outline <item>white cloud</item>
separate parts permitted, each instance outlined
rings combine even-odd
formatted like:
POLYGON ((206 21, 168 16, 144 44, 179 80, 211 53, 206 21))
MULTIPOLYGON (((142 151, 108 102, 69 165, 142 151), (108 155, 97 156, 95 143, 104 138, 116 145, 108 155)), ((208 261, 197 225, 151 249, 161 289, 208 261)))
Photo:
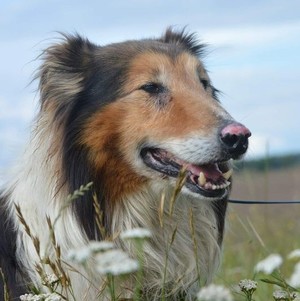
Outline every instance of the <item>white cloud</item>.
POLYGON ((293 22, 287 22, 278 24, 243 26, 227 28, 218 28, 206 31, 202 36, 204 40, 213 45, 216 46, 232 45, 242 47, 246 47, 254 45, 259 46, 259 44, 264 46, 269 43, 281 41, 286 38, 299 37, 300 27, 300 21, 295 21, 293 22))
POLYGON ((210 1, 200 2, 196 0, 172 3, 168 1, 146 1, 137 6, 135 1, 130 3, 119 1, 102 7, 100 2, 94 2, 93 10, 77 1, 70 6, 57 0, 55 4, 41 3, 37 0, 29 0, 26 5, 7 2, 3 7, 0 20, 1 28, 10 28, 10 32, 4 31, 0 46, 1 57, 0 134, 1 143, 0 154, 9 156, 11 149, 24 141, 24 132, 35 113, 35 93, 29 93, 25 87, 30 82, 32 73, 40 61, 31 62, 57 35, 54 30, 69 32, 77 31, 88 37, 91 41, 102 45, 111 42, 121 41, 125 39, 144 38, 159 36, 167 25, 178 25, 179 29, 188 24, 188 30, 197 32, 201 40, 211 45, 210 49, 216 49, 207 59, 209 70, 213 69, 212 79, 216 86, 226 94, 220 98, 228 111, 252 130, 253 136, 250 141, 249 156, 265 155, 267 142, 271 151, 300 149, 300 140, 296 138, 299 132, 298 116, 300 109, 298 99, 299 58, 296 49, 299 44, 300 22, 295 16, 299 9, 299 2, 295 0, 285 2, 272 0, 264 2, 244 3, 230 3, 222 0, 217 5, 210 1), (151 18, 143 18, 146 10, 151 18), (18 24, 24 24, 21 28, 18 24))

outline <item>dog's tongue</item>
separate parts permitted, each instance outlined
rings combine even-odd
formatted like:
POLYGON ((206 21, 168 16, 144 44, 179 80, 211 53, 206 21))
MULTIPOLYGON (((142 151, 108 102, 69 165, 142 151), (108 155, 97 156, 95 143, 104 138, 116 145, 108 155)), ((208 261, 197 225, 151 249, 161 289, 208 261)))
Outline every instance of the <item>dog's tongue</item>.
POLYGON ((205 176, 205 178, 211 180, 215 182, 222 177, 222 173, 219 169, 217 164, 209 164, 198 166, 199 165, 190 164, 185 168, 193 174, 197 176, 199 176, 200 172, 203 172, 205 176))

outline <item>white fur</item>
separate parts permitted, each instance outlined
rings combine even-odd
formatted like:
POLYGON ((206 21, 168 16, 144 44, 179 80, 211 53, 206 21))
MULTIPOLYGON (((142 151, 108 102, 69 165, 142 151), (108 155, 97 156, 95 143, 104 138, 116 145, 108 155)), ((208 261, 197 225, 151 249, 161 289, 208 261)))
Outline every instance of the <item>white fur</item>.
POLYGON ((205 164, 208 162, 213 162, 217 158, 221 157, 218 152, 220 148, 219 143, 217 137, 218 137, 217 133, 211 133, 206 136, 199 134, 189 135, 191 136, 179 139, 170 139, 166 141, 162 144, 161 148, 168 150, 177 157, 187 162, 193 163, 198 165, 205 164))
POLYGON ((152 186, 127 200, 124 200, 124 208, 122 208, 121 216, 117 216, 114 225, 116 231, 142 226, 151 230, 154 235, 153 242, 147 244, 145 248, 146 259, 145 260, 145 267, 147 287, 156 293, 148 300, 161 300, 160 291, 164 279, 163 272, 164 267, 167 263, 167 269, 165 281, 166 285, 173 284, 174 289, 172 292, 176 297, 176 290, 189 292, 185 300, 192 300, 195 293, 199 286, 196 260, 198 261, 200 273, 200 280, 202 284, 210 282, 215 271, 219 263, 220 250, 217 242, 218 234, 216 219, 210 203, 205 201, 181 194, 175 201, 173 214, 170 216, 169 212, 171 195, 174 188, 170 186, 166 188, 163 184, 153 184, 152 186), (161 194, 164 190, 166 194, 166 201, 164 205, 163 220, 163 225, 160 227, 159 218, 159 209, 161 194), (195 255, 192 231, 190 226, 191 218, 191 211, 193 216, 193 222, 195 229, 195 239, 197 243, 198 254, 195 255), (171 239, 176 228, 175 240, 170 248, 171 239), (166 263, 166 251, 170 246, 168 262, 166 263), (120 226, 120 220, 124 221, 120 226))
MULTIPOLYGON (((165 183, 153 181, 150 185, 137 193, 126 198, 116 209, 113 215, 112 233, 116 233, 136 227, 145 227, 152 231, 154 239, 145 246, 145 279, 144 288, 151 291, 151 295, 144 300, 160 300, 166 254, 173 233, 176 227, 177 231, 173 244, 170 248, 168 257, 165 282, 167 286, 173 283, 174 290, 173 294, 180 290, 187 292, 187 300, 191 300, 199 287, 196 261, 198 257, 202 284, 210 281, 219 261, 219 254, 217 221, 210 203, 200 199, 182 193, 175 202, 173 216, 168 215, 169 201, 173 188, 165 183), (159 209, 162 190, 166 191, 166 198, 163 228, 159 223, 159 209), (193 239, 190 224, 191 211, 193 212, 195 232, 198 254, 195 256, 193 239)), ((32 242, 17 218, 15 212, 15 204, 20 206, 22 213, 34 236, 39 237, 41 249, 41 257, 49 256, 53 260, 55 255, 50 242, 50 232, 47 227, 46 216, 50 217, 53 222, 65 204, 67 193, 64 187, 58 190, 58 175, 61 171, 61 152, 59 146, 55 146, 57 131, 49 125, 50 121, 44 115, 37 123, 36 129, 33 133, 33 137, 16 174, 8 189, 10 212, 17 231, 17 257, 35 285, 41 287, 40 278, 35 269, 35 265, 39 260, 32 242)), ((71 210, 67 208, 62 213, 55 226, 56 241, 61 248, 63 260, 68 261, 64 257, 71 248, 78 248, 86 244, 88 240, 71 210)), ((103 281, 94 269, 92 262, 87 271, 78 266, 74 267, 85 276, 69 270, 73 290, 77 300, 99 300, 97 295, 103 281)), ((114 242, 134 256, 133 246, 118 239, 114 242)), ((134 280, 129 278, 126 285, 131 286, 134 280)), ((130 297, 131 293, 126 290, 123 297, 130 297)), ((103 295, 102 300, 107 300, 107 296, 103 295)), ((69 301, 73 298, 69 295, 69 301)))

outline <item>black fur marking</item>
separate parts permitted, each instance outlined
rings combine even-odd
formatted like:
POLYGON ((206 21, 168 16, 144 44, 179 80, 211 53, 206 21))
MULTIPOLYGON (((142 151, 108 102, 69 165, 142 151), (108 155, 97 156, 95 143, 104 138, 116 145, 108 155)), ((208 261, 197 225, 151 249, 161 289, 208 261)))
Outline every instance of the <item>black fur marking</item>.
MULTIPOLYGON (((5 203, 6 201, 4 197, 0 197, 0 266, 3 272, 5 277, 5 281, 9 290, 10 300, 19 300, 19 296, 26 292, 25 285, 20 276, 24 273, 22 273, 18 264, 15 256, 16 248, 16 232, 14 231, 12 222, 9 218, 5 208, 5 203)), ((0 301, 4 301, 4 283, 2 278, 0 278, 0 301)))
POLYGON ((219 102, 220 102, 219 95, 223 93, 222 92, 214 87, 215 86, 211 86, 212 90, 212 95, 215 100, 219 102))
POLYGON ((55 102, 57 107, 55 117, 55 123, 63 124, 68 113, 69 108, 72 107, 72 103, 78 95, 84 83, 83 73, 86 77, 93 71, 93 63, 91 60, 91 55, 94 51, 96 47, 95 45, 77 35, 75 36, 69 36, 65 35, 65 42, 60 44, 54 45, 45 50, 43 57, 44 63, 41 67, 36 77, 40 77, 40 83, 39 85, 41 97, 40 98, 42 111, 50 102, 55 102))
MULTIPOLYGON (((62 184, 67 184, 70 193, 90 182, 94 183, 94 190, 85 194, 82 198, 75 201, 73 205, 75 212, 89 239, 101 238, 95 226, 94 211, 92 199, 93 192, 95 192, 101 208, 104 213, 112 204, 105 197, 103 182, 104 173, 96 172, 89 162, 88 157, 88 150, 81 146, 79 142, 82 130, 88 119, 96 112, 100 110, 106 105, 122 97, 122 88, 129 65, 136 55, 145 51, 152 51, 173 56, 186 51, 195 55, 203 54, 204 45, 197 42, 193 34, 187 34, 184 30, 178 33, 169 29, 162 39, 153 40, 132 41, 114 44, 102 47, 93 44, 77 35, 73 36, 64 36, 65 39, 63 43, 52 46, 45 51, 43 56, 44 62, 39 72, 40 79, 41 111, 46 110, 49 104, 51 109, 55 107, 55 117, 53 121, 54 125, 63 130, 63 166, 64 174, 61 180, 62 184)), ((107 232, 110 233, 110 222, 105 215, 103 222, 107 232)))
POLYGON ((162 42, 171 44, 175 44, 177 47, 180 46, 184 48, 192 54, 198 56, 202 56, 205 54, 205 50, 206 46, 205 44, 199 42, 194 33, 187 33, 184 28, 182 31, 177 32, 169 28, 164 35, 161 40, 162 42))
POLYGON ((220 199, 222 200, 215 201, 212 208, 213 208, 217 221, 219 236, 218 241, 219 245, 221 245, 223 240, 224 231, 225 223, 226 212, 227 208, 227 203, 228 205, 227 199, 220 199))
POLYGON ((208 88, 209 86, 210 88, 210 84, 208 80, 206 79, 200 79, 200 81, 206 91, 208 88))
MULTIPOLYGON (((63 145, 63 161, 65 173, 65 179, 68 184, 70 193, 82 185, 92 181, 94 190, 85 194, 83 197, 74 202, 74 209, 81 224, 82 224, 89 239, 99 239, 101 236, 96 226, 94 217, 95 213, 93 202, 93 193, 95 193, 101 209, 104 213, 108 211, 108 204, 109 200, 105 197, 103 182, 100 178, 104 176, 100 171, 96 172, 89 162, 88 157, 88 150, 78 144, 82 129, 88 118, 98 111, 104 106, 120 97, 120 88, 122 85, 122 79, 125 78, 126 68, 126 61, 121 59, 118 54, 106 52, 105 47, 96 49, 86 60, 93 62, 88 74, 83 73, 82 76, 84 78, 82 90, 76 97, 67 109, 68 113, 65 123, 65 131, 63 145), (118 60, 118 64, 110 63, 118 60)), ((109 215, 103 216, 103 224, 108 235, 110 232, 110 224, 109 215)))

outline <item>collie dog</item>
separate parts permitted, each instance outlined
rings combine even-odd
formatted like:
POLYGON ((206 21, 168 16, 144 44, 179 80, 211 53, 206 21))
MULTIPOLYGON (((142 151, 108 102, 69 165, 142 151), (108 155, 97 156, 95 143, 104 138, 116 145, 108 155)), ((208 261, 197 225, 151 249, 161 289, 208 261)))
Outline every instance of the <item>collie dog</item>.
MULTIPOLYGON (((110 239, 132 257, 136 255, 132 241, 122 242, 119 232, 139 227, 150 229, 152 236, 144 245, 143 277, 139 284, 143 300, 161 300, 164 293, 164 300, 193 300, 200 286, 210 282, 219 263, 220 251, 222 245, 225 215, 231 184, 231 159, 239 159, 247 150, 250 131, 243 125, 235 121, 223 107, 218 99, 218 91, 213 85, 203 64, 204 45, 198 42, 194 34, 168 29, 161 38, 129 41, 102 46, 96 45, 78 35, 64 36, 62 41, 46 49, 42 55, 42 64, 38 71, 40 102, 40 109, 34 124, 30 142, 15 174, 1 194, 0 221, 0 264, 6 281, 0 280, 2 301, 5 288, 13 300, 26 291, 27 286, 33 285, 43 291, 42 280, 36 266, 43 260, 46 270, 52 271, 46 262, 55 261, 57 254, 49 242, 51 234, 46 221, 52 220, 55 233, 55 245, 59 246, 61 262, 72 286, 72 293, 67 300, 110 300, 106 290, 100 291, 104 281, 91 262, 84 269, 69 262, 65 254, 71 249, 80 248, 92 240, 110 239), (67 207, 68 195, 89 182, 93 182, 91 189, 67 207), (101 209, 105 238, 95 220, 95 199, 101 209), (184 175, 184 183, 175 200, 170 203, 181 169, 184 175), (165 215, 161 224, 160 214, 165 215), (172 214, 168 211, 172 204, 172 214)), ((133 274, 124 279, 126 286, 116 287, 119 299, 131 298, 137 276, 133 274)), ((64 287, 59 284, 57 290, 63 294, 64 287)))

